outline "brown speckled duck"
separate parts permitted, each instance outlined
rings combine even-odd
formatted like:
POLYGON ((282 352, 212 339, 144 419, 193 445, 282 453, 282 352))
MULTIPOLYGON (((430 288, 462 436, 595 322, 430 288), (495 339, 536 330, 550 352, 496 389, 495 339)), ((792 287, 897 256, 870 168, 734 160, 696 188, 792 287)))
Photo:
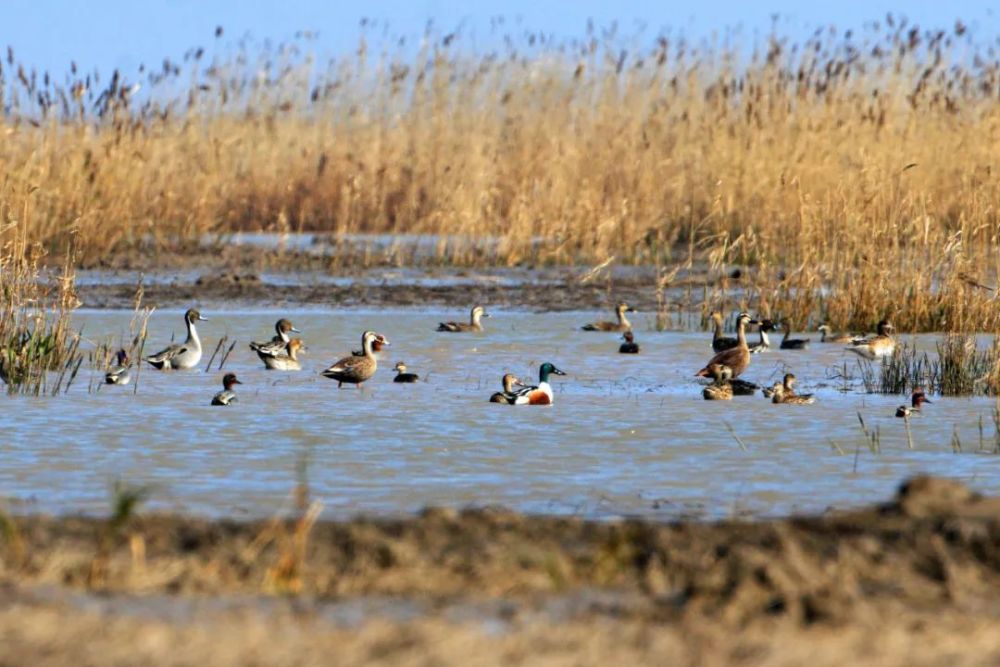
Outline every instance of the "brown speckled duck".
POLYGON ((732 372, 730 368, 721 364, 715 363, 708 366, 708 370, 709 376, 713 378, 713 383, 703 389, 702 393, 704 400, 732 400, 734 394, 732 386, 730 382, 732 372))
POLYGON ((513 374, 508 373, 502 376, 502 383, 503 391, 493 393, 488 402, 514 405, 518 395, 514 392, 515 387, 524 387, 525 385, 513 374))
POLYGON ((712 363, 727 366, 731 369, 732 377, 736 378, 746 370, 750 363, 751 357, 746 338, 746 326, 754 322, 746 312, 738 314, 737 323, 737 346, 717 353, 695 376, 710 377, 708 368, 712 363))
POLYGON ((339 360, 321 373, 325 377, 338 381, 338 388, 342 387, 344 383, 353 384, 360 386, 374 375, 377 368, 377 362, 373 349, 373 344, 377 339, 385 346, 389 345, 388 340, 383 336, 372 331, 365 331, 362 335, 362 348, 365 356, 358 356, 350 355, 339 360))
POLYGON ((815 402, 815 397, 811 394, 800 395, 795 393, 794 388, 796 382, 796 378, 793 374, 789 373, 784 376, 782 383, 774 386, 772 397, 772 403, 779 404, 811 404, 815 402))
POLYGON ((631 330, 632 326, 624 313, 636 311, 624 302, 619 302, 615 309, 616 317, 616 321, 600 321, 587 324, 582 327, 582 330, 588 331, 623 332, 631 330))
POLYGON ((296 338, 288 341, 284 348, 284 354, 266 355, 260 355, 266 368, 270 370, 291 371, 301 370, 301 363, 298 357, 298 352, 305 352, 307 348, 304 345, 301 339, 296 338))
POLYGON ((480 319, 491 317, 482 306, 474 306, 470 313, 470 321, 467 323, 453 322, 443 322, 438 325, 437 331, 442 332, 480 332, 484 330, 480 319))

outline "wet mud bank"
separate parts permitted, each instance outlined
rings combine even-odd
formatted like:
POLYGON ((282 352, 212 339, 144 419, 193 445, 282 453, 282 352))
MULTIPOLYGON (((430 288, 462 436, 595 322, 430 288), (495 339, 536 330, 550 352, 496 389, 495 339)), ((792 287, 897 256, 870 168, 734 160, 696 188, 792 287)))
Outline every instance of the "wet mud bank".
POLYGON ((599 522, 521 515, 501 510, 427 511, 413 518, 314 522, 309 514, 286 520, 239 523, 169 516, 138 516, 123 524, 83 518, 16 517, 5 522, 0 575, 0 636, 18 659, 71 655, 73 640, 91 634, 105 651, 84 657, 85 664, 121 664, 140 655, 159 664, 184 664, 207 655, 218 663, 319 664, 325 651, 333 651, 349 664, 389 658, 415 664, 468 664, 468 649, 480 650, 474 663, 593 664, 616 657, 649 664, 668 658, 685 663, 797 664, 819 648, 827 652, 820 664, 877 659, 884 664, 985 664, 1000 657, 1000 498, 981 498, 955 482, 918 477, 903 485, 894 501, 870 509, 821 517, 754 522, 685 523, 599 522))

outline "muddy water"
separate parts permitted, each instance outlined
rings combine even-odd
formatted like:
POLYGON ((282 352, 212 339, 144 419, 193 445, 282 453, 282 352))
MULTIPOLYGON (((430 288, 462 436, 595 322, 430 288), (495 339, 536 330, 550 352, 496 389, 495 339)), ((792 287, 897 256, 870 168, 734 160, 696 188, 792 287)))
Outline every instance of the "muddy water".
MULTIPOLYGON (((902 398, 865 395, 835 375, 844 368, 857 374, 856 358, 836 345, 815 345, 808 351, 773 351, 757 356, 743 378, 770 383, 788 368, 798 375, 802 391, 819 395, 814 406, 774 406, 757 396, 720 404, 703 401, 693 373, 711 356, 706 334, 699 332, 652 332, 641 315, 636 323, 641 355, 619 355, 617 335, 577 331, 596 313, 497 311, 482 335, 435 334, 437 321, 464 317, 462 312, 436 310, 260 311, 210 312, 201 330, 209 354, 222 334, 239 341, 225 368, 242 378, 239 406, 214 409, 208 402, 220 386, 221 373, 141 371, 138 388, 106 387, 88 394, 86 371, 67 395, 56 398, 6 398, 0 454, 0 495, 14 511, 106 512, 111 479, 153 485, 152 508, 224 516, 269 516, 288 501, 298 460, 306 459, 310 492, 325 503, 327 516, 411 512, 427 505, 504 505, 521 511, 601 517, 636 515, 665 519, 769 515, 855 506, 887 498, 901 478, 920 471, 959 478, 981 491, 1000 492, 1000 467, 995 456, 979 453, 981 417, 986 447, 994 445, 991 400, 940 398, 912 423, 914 450, 908 449, 902 420, 892 417, 902 398), (392 340, 375 378, 362 389, 341 389, 317 372, 360 344, 360 333, 370 327, 392 340), (549 407, 509 407, 486 403, 505 370, 533 380, 543 361, 551 361, 569 374, 556 382, 556 405, 549 407), (246 343, 271 337, 278 316, 291 317, 309 346, 303 372, 266 372, 246 343), (426 381, 413 385, 393 384, 391 366, 402 359, 426 381), (864 443, 858 423, 859 410, 870 428, 880 430, 882 453, 873 455, 864 443), (954 454, 951 443, 956 432, 964 451, 954 454), (726 427, 727 423, 746 446, 745 452, 726 427)), ((88 336, 126 334, 130 311, 83 311, 76 318, 88 336)), ((157 311, 150 322, 149 351, 184 335, 181 311, 157 311)), ((935 337, 919 337, 918 344, 932 349, 935 337)))

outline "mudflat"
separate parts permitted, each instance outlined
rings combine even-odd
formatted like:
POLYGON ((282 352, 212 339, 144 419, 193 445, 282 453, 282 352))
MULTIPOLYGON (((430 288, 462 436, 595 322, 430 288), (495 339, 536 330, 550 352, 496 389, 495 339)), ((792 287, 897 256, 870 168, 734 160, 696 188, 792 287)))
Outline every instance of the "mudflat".
POLYGON ((924 477, 907 481, 892 502, 860 511, 758 522, 600 522, 522 515, 500 509, 430 510, 409 518, 315 521, 315 511, 270 521, 234 522, 171 516, 134 516, 124 521, 26 516, 4 519, 0 581, 0 664, 357 664, 777 664, 996 664, 1000 651, 1000 499, 980 497, 956 482, 924 477))

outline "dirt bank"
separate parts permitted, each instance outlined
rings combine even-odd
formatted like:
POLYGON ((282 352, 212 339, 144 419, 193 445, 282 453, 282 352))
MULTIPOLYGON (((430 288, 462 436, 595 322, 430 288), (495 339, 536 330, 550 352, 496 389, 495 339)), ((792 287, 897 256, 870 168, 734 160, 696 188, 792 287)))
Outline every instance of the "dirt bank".
POLYGON ((923 477, 906 484, 892 503, 868 510, 832 516, 751 523, 593 523, 569 519, 529 517, 498 510, 430 511, 411 519, 334 522, 214 522, 178 517, 136 517, 115 531, 105 522, 87 519, 31 517, 13 519, 6 528, 0 577, 0 639, 7 650, 0 664, 56 664, 72 655, 79 664, 192 663, 207 656, 211 664, 321 664, 336 654, 340 665, 379 659, 408 664, 492 664, 525 661, 538 664, 648 663, 835 664, 878 661, 882 664, 990 664, 1000 657, 1000 499, 976 497, 961 485, 923 477))

